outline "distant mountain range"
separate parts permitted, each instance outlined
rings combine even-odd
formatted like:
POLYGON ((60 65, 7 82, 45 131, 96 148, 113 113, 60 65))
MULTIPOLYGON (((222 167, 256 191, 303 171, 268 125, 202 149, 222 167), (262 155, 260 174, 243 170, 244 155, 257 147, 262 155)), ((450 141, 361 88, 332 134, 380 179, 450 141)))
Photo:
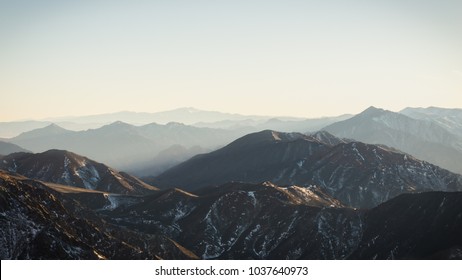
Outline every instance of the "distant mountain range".
POLYGON ((154 162, 159 153, 174 146, 183 146, 186 154, 191 154, 190 148, 199 146, 198 151, 205 149, 213 149, 229 142, 240 136, 242 132, 231 131, 219 129, 199 128, 176 123, 170 123, 166 125, 150 124, 142 126, 136 126, 121 122, 116 122, 97 129, 76 132, 67 130, 53 124, 43 128, 23 133, 16 137, 9 139, 9 141, 33 152, 42 152, 52 149, 59 149, 71 151, 94 159, 117 168, 126 170, 145 169, 145 164, 151 161, 159 166, 167 162, 154 162))
POLYGON ((22 148, 17 145, 10 143, 2 141, 0 141, 0 155, 7 155, 12 153, 23 152, 30 152, 27 150, 22 148))
POLYGON ((299 119, 271 118, 260 120, 254 120, 250 119, 244 120, 236 120, 234 121, 230 120, 205 123, 195 123, 194 126, 226 129, 241 130, 248 132, 255 132, 263 130, 274 130, 284 132, 312 132, 317 131, 330 124, 350 118, 352 116, 347 114, 341 116, 310 119, 299 119))
POLYGON ((155 175, 199 153, 214 150, 250 132, 267 126, 272 127, 284 127, 288 130, 299 128, 307 131, 314 128, 318 128, 325 124, 332 122, 338 118, 328 118, 319 120, 293 121, 279 121, 273 120, 254 127, 241 127, 237 129, 230 129, 198 127, 171 122, 165 125, 161 125, 153 123, 141 126, 137 126, 118 121, 100 128, 83 131, 75 131, 67 130, 55 124, 51 124, 45 127, 26 132, 8 140, 8 141, 33 152, 43 152, 50 149, 59 149, 71 151, 94 159, 122 170, 128 171, 141 176, 155 175))
POLYGON ((427 108, 407 108, 403 109, 400 113, 415 119, 428 120, 433 122, 445 128, 449 131, 462 137, 462 109, 449 109, 434 107, 429 107, 427 108))
POLYGON ((462 138, 456 134, 452 133, 453 129, 449 130, 437 123, 429 120, 414 119, 405 115, 371 107, 363 112, 349 119, 332 124, 323 129, 338 137, 353 139, 366 143, 377 144, 383 144, 395 148, 419 158, 440 166, 451 171, 462 174, 462 138))
POLYGON ((210 111, 199 110, 192 108, 180 108, 178 109, 155 113, 133 112, 126 111, 113 113, 74 117, 68 117, 54 118, 38 121, 34 120, 28 121, 4 122, 0 122, 0 137, 14 137, 24 132, 45 127, 54 124, 72 131, 77 131, 90 129, 94 129, 119 121, 138 126, 154 123, 162 124, 166 124, 170 122, 175 122, 187 124, 192 124, 200 122, 214 122, 226 120, 234 121, 247 119, 258 120, 264 120, 271 117, 255 116, 248 116, 210 111))
POLYGON ((54 124, 69 130, 76 131, 91 129, 95 129, 118 121, 138 126, 154 123, 163 124, 174 122, 201 127, 228 129, 239 129, 252 127, 254 131, 265 129, 272 129, 286 131, 286 129, 293 130, 310 131, 317 130, 326 125, 339 120, 346 119, 350 115, 312 119, 308 119, 282 116, 278 117, 232 114, 213 111, 200 110, 193 108, 179 108, 173 110, 155 113, 133 112, 128 111, 104 114, 86 116, 54 118, 45 120, 18 121, 12 122, 0 122, 0 137, 14 137, 24 132, 45 127, 49 125, 54 124))

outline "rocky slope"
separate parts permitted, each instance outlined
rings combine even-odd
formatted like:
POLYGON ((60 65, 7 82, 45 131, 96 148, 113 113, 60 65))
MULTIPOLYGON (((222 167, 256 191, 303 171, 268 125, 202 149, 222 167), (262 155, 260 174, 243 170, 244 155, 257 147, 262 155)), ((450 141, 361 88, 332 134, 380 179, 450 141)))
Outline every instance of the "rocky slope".
POLYGON ((428 192, 429 193, 409 194, 402 195, 383 204, 365 213, 362 239, 354 253, 349 256, 355 259, 462 259, 462 212, 460 206, 462 202, 462 193, 428 192))
POLYGON ((271 181, 280 185, 294 184, 303 186, 316 185, 324 188, 326 192, 349 206, 363 208, 374 207, 402 193, 434 190, 447 191, 462 190, 462 176, 450 172, 411 156, 383 146, 366 144, 358 142, 347 142, 326 133, 310 136, 293 133, 283 133, 272 131, 265 131, 244 136, 223 148, 210 153, 197 156, 177 166, 154 178, 152 183, 161 187, 179 187, 194 192, 198 187, 235 181, 256 183, 264 181, 271 181))
POLYGON ((177 189, 159 191, 147 196, 112 195, 107 193, 59 185, 48 185, 0 170, 0 259, 185 259, 193 258, 216 259, 462 259, 462 213, 459 208, 462 201, 462 192, 432 192, 401 195, 369 210, 359 210, 347 207, 318 187, 278 186, 268 182, 258 184, 230 183, 220 186, 201 188, 193 194, 177 189))
POLYGON ((445 128, 449 131, 462 137, 462 109, 458 109, 456 108, 452 109, 433 107, 429 107, 427 108, 406 108, 400 111, 400 113, 415 119, 428 120, 433 122, 445 128))
POLYGON ((268 182, 256 185, 237 183, 232 183, 219 187, 201 189, 197 196, 177 189, 164 191, 149 197, 140 203, 106 213, 112 218, 112 222, 143 232, 164 234, 181 243, 201 257, 207 259, 298 259, 311 258, 330 259, 345 258, 359 241, 361 222, 359 212, 351 209, 344 209, 341 203, 316 188, 302 188, 295 186, 284 188, 268 182))
POLYGON ((193 254, 172 240, 160 235, 141 234, 127 229, 108 224, 93 212, 88 210, 75 201, 49 188, 42 183, 0 171, 0 259, 123 259, 196 258, 193 254))
POLYGON ((6 170, 20 174, 26 177, 43 181, 72 186, 93 190, 122 194, 146 194, 157 189, 128 174, 117 171, 105 165, 67 151, 57 150, 50 150, 45 152, 37 154, 25 153, 17 153, 2 157, 0 157, 0 169, 6 170))
POLYGON ((462 166, 460 163, 462 160, 462 138, 455 133, 456 129, 448 129, 439 123, 427 120, 414 119, 405 115, 371 107, 363 112, 349 119, 332 124, 323 129, 338 137, 353 139, 366 143, 375 144, 381 144, 389 146, 410 154, 418 158, 435 164, 456 173, 462 174, 462 166))
POLYGON ((194 195, 177 189, 162 191, 129 206, 105 212, 111 222, 128 227, 140 232, 164 234, 178 241, 202 258, 209 259, 438 259, 462 259, 460 252, 462 241, 462 213, 459 206, 462 201, 462 192, 451 193, 433 192, 401 195, 383 204, 369 210, 357 210, 346 207, 316 187, 302 188, 297 186, 281 187, 268 182, 260 184, 230 183, 220 186, 202 188, 194 195))

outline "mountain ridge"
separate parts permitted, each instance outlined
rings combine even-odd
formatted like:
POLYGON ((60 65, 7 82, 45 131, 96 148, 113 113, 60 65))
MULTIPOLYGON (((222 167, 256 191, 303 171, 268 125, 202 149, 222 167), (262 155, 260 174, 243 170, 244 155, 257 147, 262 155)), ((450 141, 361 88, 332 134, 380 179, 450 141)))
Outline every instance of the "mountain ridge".
POLYGON ((338 137, 352 139, 366 143, 373 144, 381 144, 395 148, 404 152, 442 167, 456 173, 462 174, 462 166, 459 164, 462 159, 462 138, 450 132, 436 123, 426 120, 417 120, 407 116, 400 114, 373 107, 369 107, 368 109, 357 115, 349 119, 332 124, 322 129, 338 137))
POLYGON ((172 168, 148 181, 162 188, 177 187, 192 191, 200 187, 234 181, 253 183, 269 181, 282 185, 317 185, 326 189, 330 195, 353 207, 373 207, 403 192, 438 190, 462 190, 462 176, 450 172, 408 155, 386 147, 358 142, 350 142, 338 139, 336 145, 332 145, 333 136, 325 143, 311 136, 267 131, 247 135, 214 152, 197 156, 172 168))
POLYGON ((50 150, 45 152, 37 154, 25 153, 17 153, 6 156, 0 158, 0 169, 8 170, 33 179, 54 183, 78 187, 85 189, 102 191, 111 193, 128 194, 146 194, 158 189, 153 187, 126 173, 116 171, 111 168, 99 163, 71 152, 60 150, 50 150))

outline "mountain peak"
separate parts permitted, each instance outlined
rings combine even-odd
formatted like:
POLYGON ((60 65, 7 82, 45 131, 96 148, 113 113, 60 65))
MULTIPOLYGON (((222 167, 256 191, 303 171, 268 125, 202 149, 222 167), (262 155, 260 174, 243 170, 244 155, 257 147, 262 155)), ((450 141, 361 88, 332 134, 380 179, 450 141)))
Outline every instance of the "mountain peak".
POLYGON ((115 126, 113 127, 118 126, 131 126, 131 125, 125 122, 118 120, 120 121, 116 121, 114 122, 109 124, 108 126, 115 126))
POLYGON ((257 143, 270 142, 276 142, 283 141, 281 142, 291 141, 302 138, 307 138, 309 137, 300 133, 288 133, 280 132, 272 130, 264 130, 262 131, 248 134, 236 140, 229 145, 236 146, 252 145, 257 143))
POLYGON ((373 107, 375 106, 371 106, 367 108, 367 109, 360 113, 360 115, 369 115, 367 116, 374 115, 379 115, 384 113, 388 111, 385 110, 380 108, 373 107))
POLYGON ((36 131, 40 130, 45 131, 49 133, 57 132, 61 133, 62 132, 67 132, 68 130, 54 123, 52 123, 42 128, 37 129, 31 131, 36 131))
POLYGON ((186 125, 180 122, 168 122, 166 125, 166 126, 171 127, 183 127, 186 125))
POLYGON ((124 122, 122 121, 114 121, 116 122, 111 123, 100 128, 98 128, 103 130, 103 131, 108 129, 111 130, 129 130, 134 128, 135 126, 124 122))
POLYGON ((65 150, 56 149, 52 149, 41 153, 36 154, 39 155, 41 155, 45 157, 50 156, 59 157, 66 156, 72 158, 79 158, 83 159, 85 157, 76 154, 72 152, 65 150))
POLYGON ((309 135, 312 137, 320 141, 321 142, 334 146, 341 143, 345 143, 347 142, 343 139, 339 138, 324 130, 322 130, 309 135))
POLYGON ((48 129, 65 129, 61 127, 54 123, 52 123, 50 124, 44 128, 48 129))
POLYGON ((26 139, 44 136, 61 134, 73 132, 71 131, 63 128, 53 123, 49 125, 44 127, 35 129, 27 132, 22 133, 19 135, 13 138, 13 139, 17 140, 22 139, 20 140, 26 139))

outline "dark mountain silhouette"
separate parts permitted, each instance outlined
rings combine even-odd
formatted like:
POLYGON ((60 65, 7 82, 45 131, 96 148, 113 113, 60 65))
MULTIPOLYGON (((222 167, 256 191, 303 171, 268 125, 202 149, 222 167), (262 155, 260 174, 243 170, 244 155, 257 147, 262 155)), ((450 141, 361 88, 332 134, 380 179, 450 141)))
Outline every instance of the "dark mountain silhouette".
POLYGON ((51 150, 40 154, 22 153, 17 153, 6 156, 0 158, 0 169, 6 170, 20 174, 29 178, 87 189, 120 194, 145 194, 157 189, 128 174, 117 171, 100 163, 67 151, 57 150, 51 150))
POLYGON ((381 205, 365 213, 363 221, 365 225, 360 244, 350 258, 357 259, 462 259, 462 212, 460 208, 462 201, 462 193, 429 192, 416 194, 404 194, 381 205))
POLYGON ((373 207, 401 193, 433 190, 452 191, 462 190, 462 177, 406 154, 400 153, 382 146, 364 144, 359 142, 347 142, 324 133, 324 138, 319 135, 310 136, 294 133, 283 133, 272 131, 263 131, 247 135, 216 151, 206 154, 196 156, 156 177, 150 182, 160 187, 177 187, 192 191, 200 187, 215 184, 221 184, 231 181, 238 181, 256 183, 268 180, 281 185, 316 185, 326 189, 329 194, 346 204, 355 207, 373 207), (326 144, 322 139, 328 139, 326 144))

